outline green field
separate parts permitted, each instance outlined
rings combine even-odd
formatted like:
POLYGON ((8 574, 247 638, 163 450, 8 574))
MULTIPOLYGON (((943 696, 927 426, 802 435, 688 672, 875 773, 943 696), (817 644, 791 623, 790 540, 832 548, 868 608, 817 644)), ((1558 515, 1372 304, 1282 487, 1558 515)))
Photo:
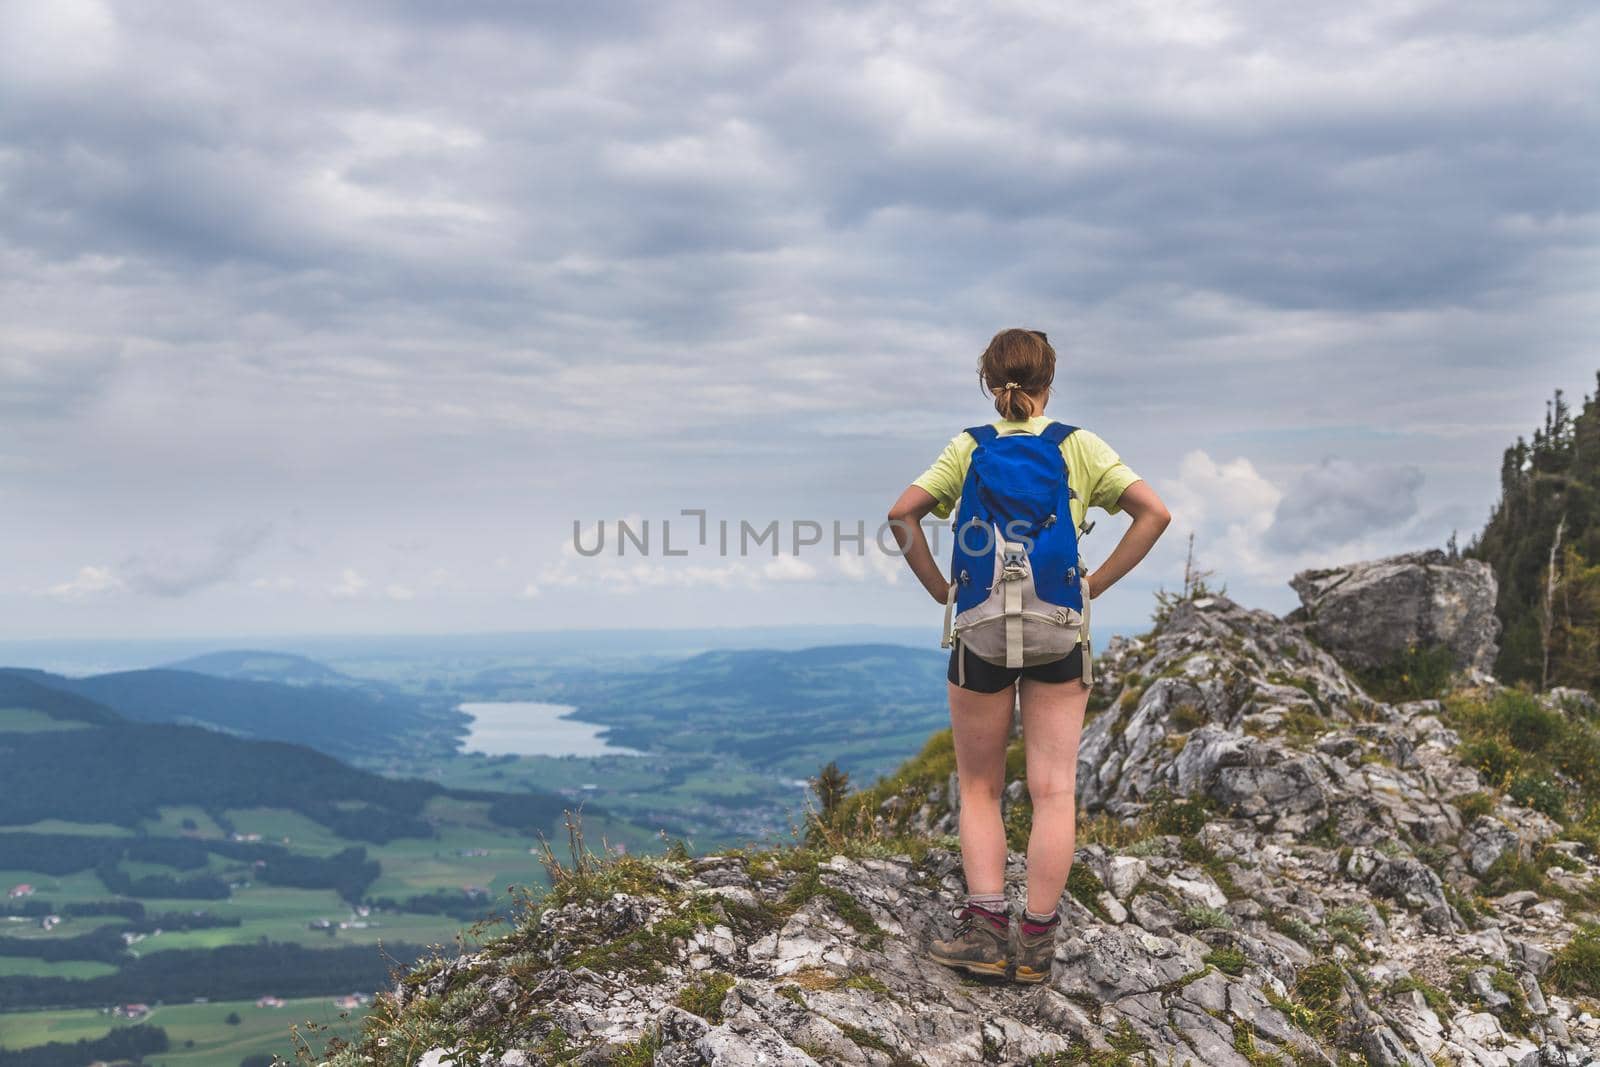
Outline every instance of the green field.
POLYGON ((0 975, 22 975, 38 977, 88 978, 114 973, 116 968, 109 964, 93 961, 67 961, 51 962, 29 957, 0 956, 0 975))
MULTIPOLYGON (((442 797, 431 800, 425 814, 437 826, 434 838, 401 838, 382 845, 351 842, 297 813, 264 807, 223 812, 239 834, 260 834, 263 842, 288 847, 293 853, 325 857, 357 845, 380 864, 381 874, 366 890, 366 897, 399 900, 443 891, 463 894, 466 886, 487 888, 493 897, 472 907, 471 914, 486 915, 507 905, 511 887, 541 888, 545 881, 534 837, 494 825, 487 817, 487 802, 442 797)), ((449 945, 470 921, 451 916, 375 908, 361 916, 334 890, 272 885, 255 878, 250 864, 211 853, 204 869, 238 885, 227 900, 140 899, 147 916, 202 912, 241 924, 188 930, 170 929, 140 935, 128 949, 129 957, 270 941, 319 948, 365 946, 377 953, 384 944, 449 945), (317 920, 326 920, 334 930, 311 929, 317 920)), ((287 1025, 308 1018, 324 1023, 339 1022, 330 998, 295 1001, 285 1010, 256 1009, 254 1003, 163 1006, 144 1021, 167 1028, 174 1049, 145 1063, 195 1067, 236 1067, 243 1055, 288 1051, 287 1025), (234 1009, 244 1021, 237 1027, 221 1022, 234 1009)), ((101 960, 44 961, 23 946, 68 940, 128 922, 119 916, 65 916, 59 925, 46 931, 36 917, 9 916, 0 923, 0 936, 13 940, 12 955, 0 955, 0 977, 87 979, 115 973, 118 968, 101 960)), ((0 1044, 13 1048, 104 1035, 111 1026, 130 1024, 93 1010, 0 1013, 0 1044)), ((47 901, 59 914, 72 905, 113 899, 93 870, 62 876, 14 868, 0 871, 0 889, 27 882, 36 892, 23 902, 47 901)), ((223 829, 197 808, 164 809, 143 826, 151 835, 223 840, 223 829)), ((193 877, 203 870, 180 871, 154 862, 123 860, 119 868, 130 876, 162 875, 193 877)), ((31 832, 58 833, 95 828, 67 823, 28 826, 31 832)), ((627 829, 636 845, 643 835, 627 829)), ((143 999, 159 1001, 159 989, 143 999)))
POLYGON ((24 708, 7 707, 0 709, 0 732, 26 733, 87 728, 87 723, 57 719, 40 711, 24 708))
MULTIPOLYGON (((288 1000, 283 1008, 258 1008, 253 1000, 154 1006, 149 1015, 137 1021, 166 1029, 171 1043, 171 1051, 145 1058, 145 1067, 234 1067, 248 1055, 278 1053, 289 1057, 291 1046, 290 1027, 312 1022, 331 1029, 314 1036, 313 1045, 319 1049, 328 1037, 353 1034, 367 1010, 362 1007, 346 1014, 335 1007, 331 997, 288 1000), (231 1012, 240 1017, 238 1026, 225 1021, 231 1012)), ((99 1011, 80 1011, 0 1015, 0 1047, 23 1048, 54 1042, 71 1042, 102 1037, 114 1027, 135 1024, 99 1011)))

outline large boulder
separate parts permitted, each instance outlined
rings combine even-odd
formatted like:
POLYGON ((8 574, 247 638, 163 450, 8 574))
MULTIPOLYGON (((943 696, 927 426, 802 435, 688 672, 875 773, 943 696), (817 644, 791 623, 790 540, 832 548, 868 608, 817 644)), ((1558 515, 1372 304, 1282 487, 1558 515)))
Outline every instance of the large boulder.
POLYGON ((1329 568, 1304 570, 1289 581, 1303 603, 1294 614, 1307 622, 1314 638, 1349 667, 1372 668, 1392 663, 1408 649, 1441 645, 1451 650, 1457 667, 1486 674, 1492 670, 1501 625, 1494 611, 1498 586, 1490 566, 1481 560, 1449 558, 1442 550, 1430 549, 1329 568))

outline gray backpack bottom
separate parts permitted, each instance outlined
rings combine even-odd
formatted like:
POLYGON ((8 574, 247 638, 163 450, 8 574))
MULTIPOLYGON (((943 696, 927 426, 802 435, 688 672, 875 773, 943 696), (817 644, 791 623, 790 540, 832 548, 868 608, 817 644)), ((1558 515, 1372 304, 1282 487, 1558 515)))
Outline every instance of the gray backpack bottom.
MULTIPOLYGON (((1030 561, 1020 544, 1002 543, 996 546, 995 580, 985 600, 958 614, 953 614, 958 584, 952 582, 948 594, 943 647, 960 646, 987 662, 1012 669, 1040 665, 1064 658, 1081 642, 1083 646, 1083 683, 1091 684, 1091 675, 1087 599, 1082 612, 1042 600, 1036 593, 1030 561)), ((958 660, 958 685, 964 680, 964 656, 958 660)))

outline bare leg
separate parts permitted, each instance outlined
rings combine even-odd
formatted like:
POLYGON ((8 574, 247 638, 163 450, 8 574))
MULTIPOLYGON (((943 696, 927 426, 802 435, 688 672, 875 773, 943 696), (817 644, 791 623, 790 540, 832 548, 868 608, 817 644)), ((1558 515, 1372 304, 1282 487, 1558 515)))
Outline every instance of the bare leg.
POLYGON ((1027 910, 1045 915, 1056 909, 1066 885, 1075 850, 1075 786, 1079 744, 1089 690, 1080 680, 1052 684, 1024 678, 1020 683, 1027 780, 1032 806, 1032 823, 1027 856, 1027 910))
POLYGON ((1007 847, 1000 806, 1005 774, 1005 757, 1015 699, 1015 687, 1008 687, 995 694, 976 693, 949 683, 949 698, 960 801, 959 832, 967 891, 972 894, 1003 893, 1007 847))

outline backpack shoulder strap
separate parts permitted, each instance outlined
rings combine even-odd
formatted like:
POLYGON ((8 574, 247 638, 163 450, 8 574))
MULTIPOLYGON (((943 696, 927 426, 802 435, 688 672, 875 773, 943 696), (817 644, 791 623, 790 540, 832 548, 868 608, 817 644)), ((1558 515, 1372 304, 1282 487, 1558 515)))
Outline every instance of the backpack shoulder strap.
POLYGON ((1058 422, 1051 422, 1038 434, 1041 438, 1059 447, 1069 435, 1076 431, 1079 427, 1058 422))
POLYGON ((964 432, 969 435, 981 446, 995 439, 999 433, 994 426, 987 424, 967 428, 964 432))

